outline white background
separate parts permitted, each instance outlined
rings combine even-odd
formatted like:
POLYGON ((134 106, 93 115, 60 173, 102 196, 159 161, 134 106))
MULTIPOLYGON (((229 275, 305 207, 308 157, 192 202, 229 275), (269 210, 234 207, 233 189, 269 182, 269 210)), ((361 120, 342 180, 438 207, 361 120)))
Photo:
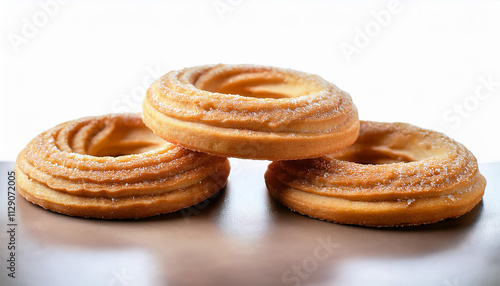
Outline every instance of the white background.
POLYGON ((500 161, 500 133, 498 129, 500 118, 500 1, 358 1, 254 1, 246 0, 167 1, 72 1, 40 0, 36 1, 0 1, 0 160, 13 161, 28 141, 39 133, 59 123, 84 116, 126 111, 139 111, 144 92, 153 79, 170 70, 196 65, 218 63, 251 63, 291 68, 318 74, 351 94, 363 120, 400 121, 442 131, 466 145, 481 162, 500 161))

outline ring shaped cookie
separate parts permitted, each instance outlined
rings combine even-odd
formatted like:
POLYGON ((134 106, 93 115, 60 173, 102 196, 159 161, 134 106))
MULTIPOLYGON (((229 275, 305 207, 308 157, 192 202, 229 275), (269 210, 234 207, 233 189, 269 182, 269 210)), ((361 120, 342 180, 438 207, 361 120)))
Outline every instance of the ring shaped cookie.
POLYGON ((346 224, 353 224, 369 226, 401 226, 431 223, 460 216, 468 212, 481 201, 486 183, 484 177, 479 173, 476 158, 461 144, 440 133, 427 130, 403 123, 389 123, 361 122, 360 135, 355 144, 335 154, 314 159, 274 162, 270 164, 265 176, 269 192, 276 200, 293 210, 311 217, 346 224))
POLYGON ((209 198, 225 185, 230 169, 227 158, 217 157, 188 150, 166 142, 152 133, 143 123, 140 114, 117 114, 95 117, 89 117, 64 123, 44 132, 32 140, 19 155, 15 167, 18 192, 29 201, 52 211, 74 216, 110 219, 119 218, 138 218, 171 212, 188 207, 209 198))
POLYGON ((194 67, 168 73, 155 81, 148 90, 143 105, 143 116, 146 125, 162 138, 190 149, 220 156, 272 160, 284 160, 316 157, 342 149, 352 144, 358 135, 359 125, 357 111, 349 95, 330 83, 318 76, 291 70, 271 67, 247 65, 215 65, 194 67))

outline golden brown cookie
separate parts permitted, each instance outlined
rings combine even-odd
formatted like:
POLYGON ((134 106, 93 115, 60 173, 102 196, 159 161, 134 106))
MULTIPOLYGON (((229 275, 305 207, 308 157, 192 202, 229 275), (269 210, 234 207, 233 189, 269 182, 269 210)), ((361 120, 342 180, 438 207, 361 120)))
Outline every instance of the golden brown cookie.
POLYGON ((166 74, 152 84, 143 103, 143 115, 145 124, 159 136, 170 142, 174 142, 189 149, 221 156, 255 159, 284 160, 316 157, 342 149, 352 144, 358 135, 359 123, 357 110, 348 94, 318 76, 291 70, 272 67, 247 65, 214 65, 188 68, 166 74))
POLYGON ((274 162, 269 165, 265 177, 269 192, 279 202, 293 210, 312 217, 344 224, 353 224, 369 226, 400 226, 426 224, 460 216, 468 212, 481 201, 486 183, 485 178, 479 173, 476 158, 463 145, 442 134, 403 123, 391 123, 361 122, 360 135, 355 144, 337 153, 314 159, 274 162))
POLYGON ((230 168, 227 158, 218 157, 185 149, 166 142, 152 133, 143 123, 140 114, 116 114, 96 117, 88 117, 64 123, 44 132, 32 140, 19 155, 15 167, 18 192, 29 201, 52 211, 74 216, 110 219, 119 218, 138 218, 176 211, 207 199, 221 189, 226 183, 230 168))

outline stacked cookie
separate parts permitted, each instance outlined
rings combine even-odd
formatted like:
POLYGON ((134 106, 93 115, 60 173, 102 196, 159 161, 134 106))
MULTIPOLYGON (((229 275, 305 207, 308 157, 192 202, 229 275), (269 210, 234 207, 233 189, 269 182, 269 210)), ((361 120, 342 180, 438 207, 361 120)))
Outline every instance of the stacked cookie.
POLYGON ((482 198, 486 182, 478 170, 476 159, 465 147, 442 134, 403 123, 380 123, 359 121, 357 111, 349 95, 320 77, 292 70, 252 65, 215 65, 188 68, 168 73, 154 82, 148 90, 143 106, 142 122, 139 115, 112 115, 67 122, 39 135, 19 155, 16 166, 19 192, 28 200, 50 210, 76 216, 104 218, 136 218, 174 211, 202 201, 215 193, 225 185, 229 172, 228 157, 276 161, 269 165, 265 177, 269 192, 279 202, 293 210, 312 217, 340 223, 374 226, 397 226, 430 223, 461 215, 472 209, 482 198))

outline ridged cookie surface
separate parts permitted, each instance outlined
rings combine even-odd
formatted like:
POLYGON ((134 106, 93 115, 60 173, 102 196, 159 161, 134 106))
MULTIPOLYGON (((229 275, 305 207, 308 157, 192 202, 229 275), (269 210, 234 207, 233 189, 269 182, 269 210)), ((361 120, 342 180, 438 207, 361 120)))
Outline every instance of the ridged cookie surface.
POLYGON ((152 133, 143 123, 140 114, 115 114, 96 117, 89 117, 64 123, 44 132, 32 140, 19 155, 15 167, 18 192, 29 201, 52 211, 75 216, 111 219, 118 218, 138 218, 171 212, 193 205, 206 199, 222 188, 226 183, 230 168, 227 158, 218 157, 188 150, 164 141, 152 133))
POLYGON ((285 160, 317 157, 327 153, 335 152, 352 144, 357 138, 359 126, 357 110, 348 94, 318 76, 292 70, 272 67, 247 65, 214 65, 194 67, 168 73, 155 81, 148 90, 143 105, 143 115, 146 125, 158 135, 166 140, 190 149, 220 156, 272 160, 285 160))
POLYGON ((294 211, 316 218, 346 224, 354 224, 370 226, 399 226, 431 223, 465 214, 481 201, 486 183, 485 179, 479 172, 476 160, 472 153, 461 144, 440 133, 401 123, 361 122, 360 135, 355 144, 337 153, 314 159, 274 162, 270 164, 265 176, 269 192, 277 200, 294 211))

